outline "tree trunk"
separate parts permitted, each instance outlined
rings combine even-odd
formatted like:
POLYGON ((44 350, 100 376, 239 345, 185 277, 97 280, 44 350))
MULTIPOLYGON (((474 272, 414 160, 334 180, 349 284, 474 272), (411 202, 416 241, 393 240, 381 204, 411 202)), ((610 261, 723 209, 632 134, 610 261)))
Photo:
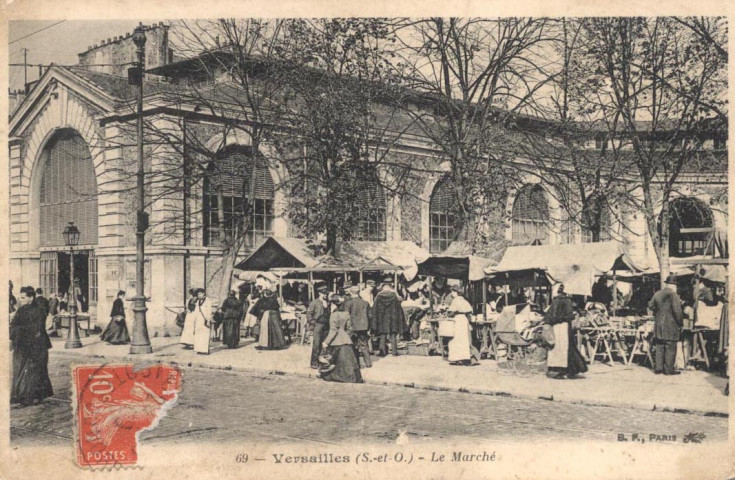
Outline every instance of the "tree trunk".
POLYGON ((670 272, 669 259, 669 205, 668 198, 664 198, 660 220, 661 226, 661 233, 659 239, 659 262, 661 274, 660 281, 661 288, 663 285, 670 272))
POLYGON ((663 287, 669 272, 668 231, 668 199, 666 194, 662 203, 661 226, 661 236, 658 232, 658 226, 652 199, 652 193, 648 182, 644 181, 642 186, 644 199, 644 212, 646 217, 647 229, 658 261, 660 274, 660 287, 663 287))
POLYGON ((337 241, 337 230, 336 226, 332 225, 328 225, 326 233, 326 250, 328 254, 334 254, 336 249, 337 241))

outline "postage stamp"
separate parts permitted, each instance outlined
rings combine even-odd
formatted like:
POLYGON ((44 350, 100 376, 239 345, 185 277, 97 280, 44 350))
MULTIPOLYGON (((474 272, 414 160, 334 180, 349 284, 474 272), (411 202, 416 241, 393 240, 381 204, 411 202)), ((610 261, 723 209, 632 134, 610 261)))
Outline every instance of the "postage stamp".
POLYGON ((79 466, 84 467, 127 465, 136 465, 138 457, 137 450, 139 433, 155 427, 158 422, 174 404, 181 387, 181 371, 171 365, 158 365, 138 370, 131 365, 91 365, 73 367, 74 407, 76 425, 76 455, 79 466))

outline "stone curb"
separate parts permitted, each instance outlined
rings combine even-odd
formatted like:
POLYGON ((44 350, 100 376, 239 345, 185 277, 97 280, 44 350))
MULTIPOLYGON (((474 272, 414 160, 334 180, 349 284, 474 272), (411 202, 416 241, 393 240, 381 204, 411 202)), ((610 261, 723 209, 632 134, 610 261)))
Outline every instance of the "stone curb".
MULTIPOLYGON (((427 384, 408 383, 396 381, 383 381, 382 380, 365 380, 365 384, 396 386, 426 390, 467 393, 471 394, 537 400, 542 400, 587 406, 629 408, 639 410, 697 415, 710 417, 729 418, 729 414, 725 412, 684 409, 673 406, 652 404, 643 405, 635 402, 624 402, 608 403, 583 399, 556 399, 552 396, 515 394, 493 390, 488 388, 464 387, 458 388, 427 384)), ((293 371, 284 371, 258 367, 244 367, 228 365, 213 365, 197 362, 182 362, 173 360, 168 363, 193 368, 216 370, 251 372, 259 374, 287 376, 291 375, 303 378, 317 378, 315 374, 293 371)), ((162 357, 147 358, 138 356, 124 355, 107 356, 97 355, 92 355, 65 350, 53 352, 51 356, 61 356, 77 358, 103 358, 118 361, 122 360, 131 362, 143 360, 160 361, 162 357)))

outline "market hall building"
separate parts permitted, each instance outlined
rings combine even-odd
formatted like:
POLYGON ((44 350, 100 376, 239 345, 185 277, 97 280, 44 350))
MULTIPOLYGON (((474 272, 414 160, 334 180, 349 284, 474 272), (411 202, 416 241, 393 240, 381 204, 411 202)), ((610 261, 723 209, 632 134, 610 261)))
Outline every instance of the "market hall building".
MULTIPOLYGON (((131 35, 110 39, 79 54, 78 67, 49 67, 12 108, 9 137, 10 203, 10 278, 14 284, 40 286, 46 292, 66 292, 71 284, 69 251, 61 235, 68 222, 74 222, 82 234, 74 256, 74 271, 85 299, 80 309, 104 326, 118 290, 135 291, 135 173, 136 164, 134 103, 136 92, 128 83, 127 66, 136 59, 131 35)), ((192 187, 197 195, 171 194, 150 200, 151 227, 146 234, 145 292, 148 299, 148 325, 152 336, 163 334, 164 324, 183 308, 189 287, 216 285, 222 249, 217 244, 217 229, 220 225, 206 181, 192 187)), ((427 174, 418 182, 417 194, 400 198, 382 189, 379 181, 366 179, 363 187, 373 209, 354 237, 359 240, 386 241, 410 240, 432 253, 442 252, 458 235, 451 214, 452 192, 443 173, 427 174)), ((680 228, 716 228, 726 230, 727 176, 726 159, 722 168, 710 173, 686 172, 679 178, 679 195, 671 201, 676 212, 700 211, 706 214, 673 216, 670 252, 673 257, 700 254, 706 239, 700 234, 679 233, 680 228)), ((590 241, 590 234, 577 226, 564 226, 560 208, 539 176, 533 175, 507 199, 508 221, 503 237, 511 244, 558 244, 590 241)), ((252 183, 255 207, 242 255, 246 255, 267 237, 298 237, 285 215, 288 200, 279 187, 287 174, 273 162, 250 164, 246 171, 255 178, 252 183)), ((222 154, 232 161, 249 162, 250 139, 241 134, 224 136, 220 125, 197 115, 193 106, 181 105, 177 113, 163 108, 165 91, 173 86, 146 75, 144 102, 145 117, 159 125, 181 125, 170 118, 185 114, 211 145, 221 145, 222 154)), ((607 231, 617 231, 632 258, 641 265, 651 265, 653 253, 642 213, 622 210, 618 216, 626 228, 611 223, 607 231)), ((168 45, 168 26, 158 24, 147 27, 146 68, 186 73, 186 61, 177 60, 168 45)), ((185 168, 178 150, 163 145, 147 166, 148 174, 185 168)), ((431 159, 435 153, 426 139, 411 138, 392 147, 404 156, 431 159)), ((721 158, 727 159, 724 142, 713 139, 704 143, 721 158)), ((243 200, 241 191, 224 192, 229 208, 243 200)), ((261 154, 274 155, 273 150, 263 146, 261 154)), ((593 139, 587 148, 599 148, 593 139)))

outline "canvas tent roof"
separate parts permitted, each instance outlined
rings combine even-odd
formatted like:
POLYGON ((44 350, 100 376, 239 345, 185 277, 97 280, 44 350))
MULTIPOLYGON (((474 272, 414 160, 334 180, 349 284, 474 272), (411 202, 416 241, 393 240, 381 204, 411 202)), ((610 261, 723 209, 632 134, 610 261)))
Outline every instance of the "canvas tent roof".
POLYGON ((418 264, 418 274, 429 275, 462 280, 477 281, 482 279, 485 275, 484 270, 488 267, 498 264, 510 242, 503 240, 484 245, 480 251, 475 251, 467 242, 459 241, 452 242, 446 250, 439 254, 432 255, 423 262, 418 264))
POLYGON ((361 241, 343 242, 337 255, 317 255, 315 249, 302 239, 286 237, 270 237, 257 248, 244 260, 235 267, 240 270, 248 271, 290 270, 297 271, 336 271, 370 269, 402 270, 407 279, 413 279, 416 273, 416 264, 426 259, 430 254, 410 241, 361 241))
POLYGON ((318 263, 313 250, 304 240, 300 239, 285 237, 271 237, 267 239, 244 260, 238 264, 235 268, 245 271, 255 271, 264 272, 272 269, 281 268, 308 268, 312 267, 318 263))
POLYGON ((596 243, 552 245, 526 246, 509 247, 498 265, 486 268, 484 273, 495 274, 502 272, 535 269, 545 270, 556 280, 565 284, 566 292, 574 294, 591 295, 591 288, 595 280, 595 276, 615 270, 638 272, 642 271, 630 258, 621 244, 617 242, 600 242, 596 243))

